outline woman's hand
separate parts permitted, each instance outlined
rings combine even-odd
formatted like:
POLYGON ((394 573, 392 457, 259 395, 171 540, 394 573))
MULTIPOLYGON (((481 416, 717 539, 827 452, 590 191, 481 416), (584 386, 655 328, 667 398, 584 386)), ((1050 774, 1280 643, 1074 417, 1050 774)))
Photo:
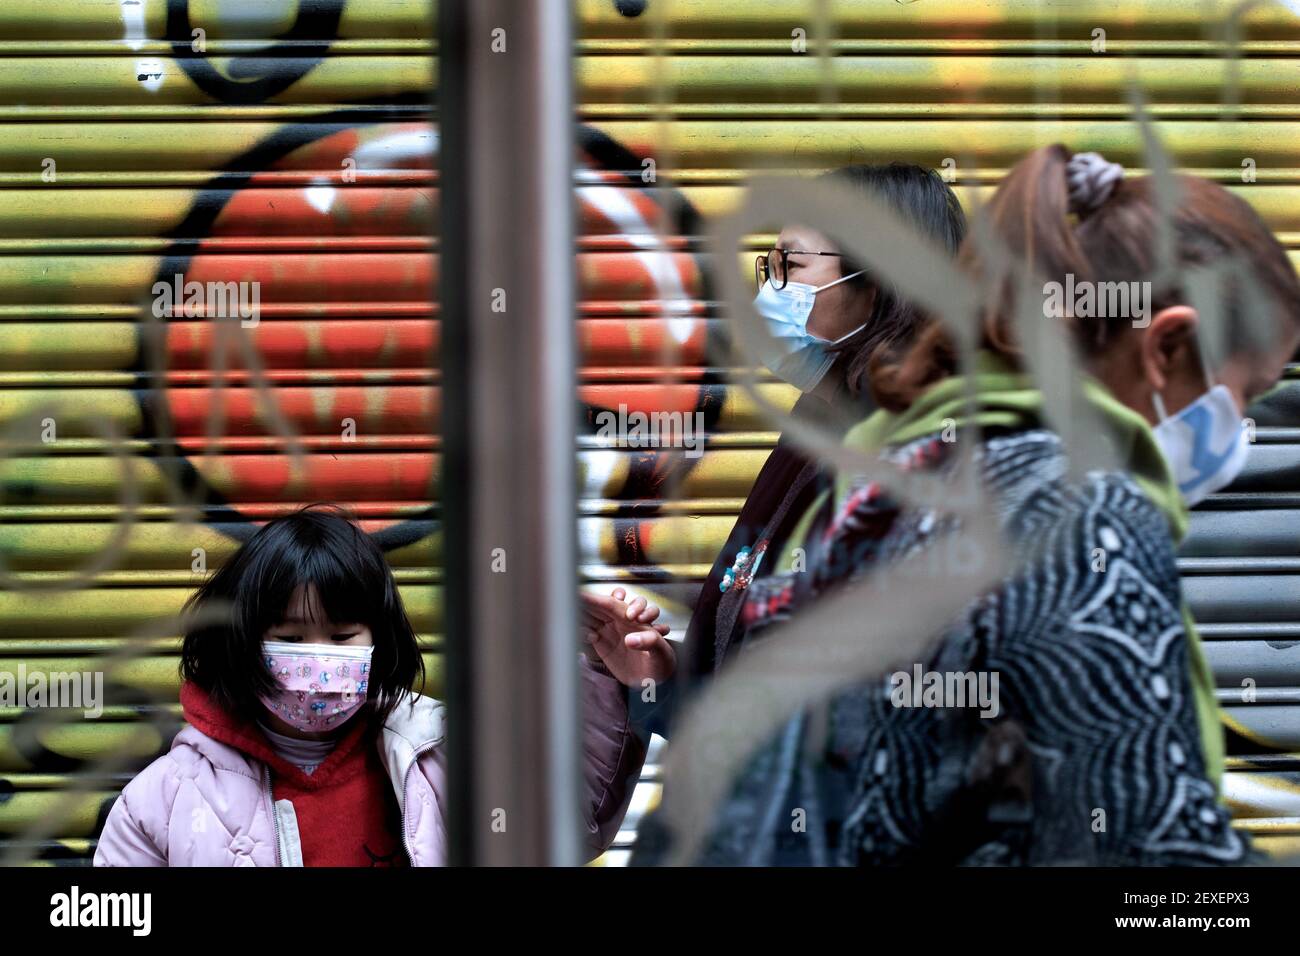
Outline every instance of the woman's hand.
POLYGON ((675 650, 666 637, 670 630, 666 625, 655 623, 661 610, 641 597, 625 604, 626 591, 616 587, 609 597, 582 592, 583 610, 583 635, 603 664, 616 679, 626 686, 641 686, 644 680, 663 681, 674 675, 676 664, 675 650))

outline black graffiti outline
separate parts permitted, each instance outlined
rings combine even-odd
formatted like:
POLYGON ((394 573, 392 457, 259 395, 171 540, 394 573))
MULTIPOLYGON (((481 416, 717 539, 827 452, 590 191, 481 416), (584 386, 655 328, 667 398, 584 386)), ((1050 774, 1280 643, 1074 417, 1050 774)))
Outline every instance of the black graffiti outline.
POLYGON ((336 37, 347 0, 299 0, 297 16, 292 28, 276 38, 278 42, 255 56, 230 58, 230 76, 223 75, 208 60, 206 54, 195 50, 192 41, 194 26, 190 17, 189 0, 167 0, 166 38, 174 44, 173 56, 195 85, 214 98, 226 104, 249 105, 260 104, 289 88, 322 63, 328 54, 331 41, 336 37), (244 81, 234 78, 239 72, 269 65, 277 67, 276 73, 244 81), (303 56, 303 50, 314 50, 313 55, 303 56))

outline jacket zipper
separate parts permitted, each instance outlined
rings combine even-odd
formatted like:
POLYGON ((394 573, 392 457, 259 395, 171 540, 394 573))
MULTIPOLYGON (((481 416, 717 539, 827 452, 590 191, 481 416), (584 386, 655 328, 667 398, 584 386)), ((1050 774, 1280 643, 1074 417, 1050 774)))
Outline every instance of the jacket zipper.
POLYGON ((410 848, 405 799, 407 787, 407 777, 416 770, 420 756, 438 744, 436 740, 423 745, 414 751, 412 762, 403 778, 400 799, 400 812, 402 823, 402 840, 404 849, 407 854, 409 865, 414 866, 413 855, 410 848))
POLYGON ((275 841, 275 851, 276 867, 283 866, 281 859, 280 848, 281 843, 278 816, 275 806, 273 795, 270 769, 264 766, 265 791, 274 829, 275 841))

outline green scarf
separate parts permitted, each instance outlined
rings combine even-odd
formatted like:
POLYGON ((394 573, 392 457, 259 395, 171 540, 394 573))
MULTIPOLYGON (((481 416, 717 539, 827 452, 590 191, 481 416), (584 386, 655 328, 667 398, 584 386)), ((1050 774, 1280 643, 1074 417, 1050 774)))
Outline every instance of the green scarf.
MULTIPOLYGON (((1011 367, 1001 356, 979 351, 975 359, 973 415, 967 405, 967 377, 950 377, 933 386, 903 413, 877 412, 846 433, 844 446, 868 454, 941 431, 947 425, 1024 429, 1042 426, 1043 396, 1028 375, 1011 367)), ((1168 520, 1174 545, 1183 540, 1189 524, 1188 510, 1147 421, 1117 400, 1097 380, 1084 376, 1083 395, 1109 427, 1131 477, 1168 520)), ((1188 641, 1191 676, 1208 778, 1218 790, 1224 768, 1225 746, 1220 711, 1215 698, 1213 677, 1191 614, 1184 601, 1181 611, 1188 641)), ((805 541, 809 527, 825 496, 814 503, 794 530, 778 567, 789 570, 792 547, 805 541)), ((843 499, 849 481, 845 475, 836 480, 837 501, 843 499)))

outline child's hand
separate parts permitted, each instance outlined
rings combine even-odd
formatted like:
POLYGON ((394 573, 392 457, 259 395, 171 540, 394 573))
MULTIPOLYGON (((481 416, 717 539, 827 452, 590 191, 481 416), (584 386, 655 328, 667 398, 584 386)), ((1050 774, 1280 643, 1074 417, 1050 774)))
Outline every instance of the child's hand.
POLYGON ((626 594, 622 588, 616 588, 609 597, 583 593, 583 635, 604 665, 617 680, 628 686, 640 686, 643 680, 663 681, 671 677, 676 667, 675 649, 665 636, 670 631, 666 625, 654 623, 661 610, 641 597, 624 604, 626 594))

